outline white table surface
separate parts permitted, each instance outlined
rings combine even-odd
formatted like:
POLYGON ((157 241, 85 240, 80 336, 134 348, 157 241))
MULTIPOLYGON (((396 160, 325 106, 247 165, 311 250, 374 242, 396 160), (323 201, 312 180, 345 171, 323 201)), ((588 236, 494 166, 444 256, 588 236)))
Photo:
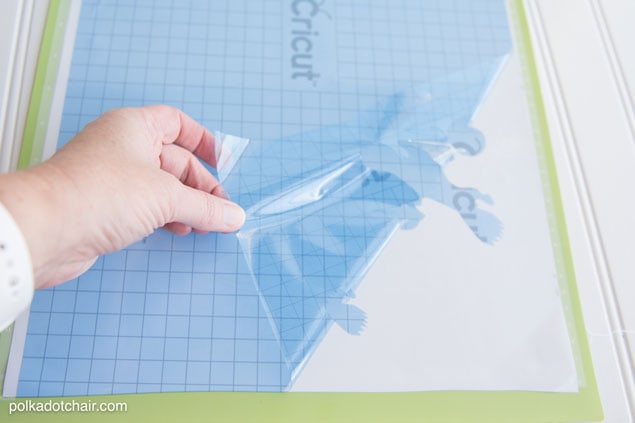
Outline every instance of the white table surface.
POLYGON ((635 180, 635 50, 631 47, 635 35, 635 2, 615 0, 526 0, 538 66, 568 221, 583 223, 576 228, 572 223, 569 228, 580 293, 591 350, 607 422, 629 422, 635 419, 634 361, 635 343, 635 265, 632 242, 635 236, 635 199, 631 194, 635 180))

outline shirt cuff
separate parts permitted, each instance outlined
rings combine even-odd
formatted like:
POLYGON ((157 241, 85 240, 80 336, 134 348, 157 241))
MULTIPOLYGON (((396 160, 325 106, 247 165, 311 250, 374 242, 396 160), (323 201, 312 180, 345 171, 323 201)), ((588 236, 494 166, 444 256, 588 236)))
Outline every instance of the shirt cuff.
POLYGON ((32 299, 34 290, 33 271, 29 250, 25 240, 18 226, 8 211, 0 203, 0 332, 9 326, 29 305, 32 299))

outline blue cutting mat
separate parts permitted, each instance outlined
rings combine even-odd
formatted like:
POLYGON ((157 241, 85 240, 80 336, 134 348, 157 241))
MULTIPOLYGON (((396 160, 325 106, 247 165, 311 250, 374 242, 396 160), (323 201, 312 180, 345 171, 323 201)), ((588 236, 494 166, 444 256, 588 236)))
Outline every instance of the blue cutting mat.
MULTIPOLYGON (((424 196, 461 210, 457 199, 489 199, 474 189, 454 187, 443 175, 443 166, 457 150, 472 155, 486 147, 485 139, 468 125, 503 57, 511 48, 504 1, 289 1, 227 1, 84 1, 82 8, 60 132, 60 146, 101 113, 115 107, 165 103, 177 106, 210 128, 252 140, 225 183, 230 196, 250 211, 246 228, 237 235, 176 236, 160 231, 123 251, 102 257, 88 272, 71 282, 36 294, 32 307, 18 391, 21 396, 70 395, 193 390, 240 390, 279 391, 287 389, 327 330, 334 321, 355 335, 363 325, 364 313, 345 304, 392 231, 417 224, 421 217, 414 207, 424 196), (331 181, 314 207, 289 207, 279 202, 322 180, 331 181), (284 210, 271 221, 262 211, 273 204, 284 210)), ((476 212, 461 215, 481 240, 492 243, 501 233, 496 217, 476 212)))

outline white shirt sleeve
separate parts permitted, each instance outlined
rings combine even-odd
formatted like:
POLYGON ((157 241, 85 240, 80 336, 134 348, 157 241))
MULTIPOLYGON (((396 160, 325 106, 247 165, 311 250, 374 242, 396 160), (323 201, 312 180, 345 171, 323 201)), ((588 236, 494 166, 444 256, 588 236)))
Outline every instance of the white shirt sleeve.
POLYGON ((34 290, 33 271, 29 250, 25 240, 15 221, 6 209, 0 203, 0 331, 4 330, 15 320, 18 315, 28 307, 32 299, 34 290))

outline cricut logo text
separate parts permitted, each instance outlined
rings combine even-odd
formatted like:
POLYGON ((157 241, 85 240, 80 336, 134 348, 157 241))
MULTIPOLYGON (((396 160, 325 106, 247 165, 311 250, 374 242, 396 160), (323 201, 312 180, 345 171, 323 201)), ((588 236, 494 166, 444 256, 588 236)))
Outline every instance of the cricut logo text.
POLYGON ((290 7, 291 11, 290 32, 290 43, 291 53, 290 58, 291 76, 293 80, 302 80, 309 81, 315 86, 320 75, 316 70, 316 57, 317 45, 320 41, 319 21, 327 19, 331 21, 331 16, 323 9, 323 5, 326 0, 319 2, 315 0, 293 0, 290 7))

